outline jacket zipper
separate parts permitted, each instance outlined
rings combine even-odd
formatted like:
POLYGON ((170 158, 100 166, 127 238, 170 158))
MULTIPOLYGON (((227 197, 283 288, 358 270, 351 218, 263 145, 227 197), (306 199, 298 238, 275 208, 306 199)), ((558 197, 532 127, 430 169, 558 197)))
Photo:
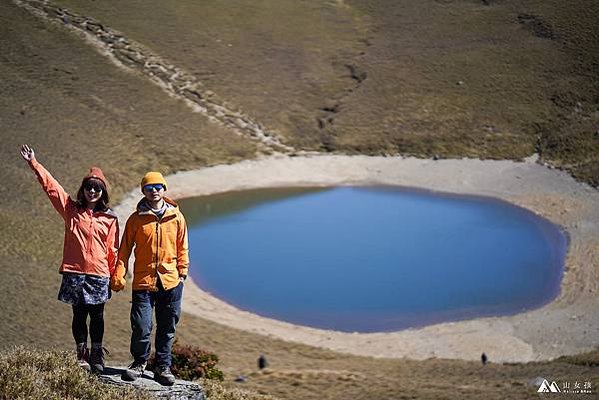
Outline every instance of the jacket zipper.
POLYGON ((156 241, 155 262, 155 289, 158 290, 157 284, 158 276, 158 262, 159 242, 159 225, 160 223, 157 219, 156 226, 156 241))
MULTIPOLYGON (((94 231, 93 210, 89 215, 90 220, 89 227, 89 231, 88 236, 86 253, 87 253, 90 258, 91 256, 91 250, 94 232, 94 231)), ((88 262, 84 263, 87 264, 87 263, 88 262)))

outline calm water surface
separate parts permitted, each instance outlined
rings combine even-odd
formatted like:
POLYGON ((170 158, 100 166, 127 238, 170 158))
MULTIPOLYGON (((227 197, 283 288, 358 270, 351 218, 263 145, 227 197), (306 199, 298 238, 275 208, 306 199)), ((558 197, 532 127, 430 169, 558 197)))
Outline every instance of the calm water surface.
POLYGON ((526 210, 504 202, 487 198, 449 195, 392 187, 338 187, 325 189, 264 189, 217 195, 180 201, 180 205, 188 220, 193 279, 205 290, 239 308, 264 316, 307 326, 344 331, 372 332, 397 330, 439 322, 484 316, 513 314, 548 303, 558 295, 567 246, 566 237, 558 227, 526 210))

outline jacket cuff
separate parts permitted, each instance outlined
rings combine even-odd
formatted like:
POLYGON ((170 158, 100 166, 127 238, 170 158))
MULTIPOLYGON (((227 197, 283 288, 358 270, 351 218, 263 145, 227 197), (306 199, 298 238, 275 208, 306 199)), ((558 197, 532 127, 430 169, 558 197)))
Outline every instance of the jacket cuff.
POLYGON ((28 161, 28 163, 31 169, 35 170, 40 164, 37 160, 36 158, 31 159, 33 160, 28 161))
POLYGON ((117 276, 113 276, 110 280, 110 288, 115 291, 120 291, 124 289, 126 285, 126 283, 125 279, 119 278, 117 276))
POLYGON ((113 276, 117 277, 120 280, 124 280, 126 274, 126 270, 123 264, 122 263, 118 263, 114 271, 113 276))
POLYGON ((179 266, 177 267, 180 278, 181 277, 185 276, 185 278, 188 274, 188 268, 187 266, 183 267, 184 266, 179 266))

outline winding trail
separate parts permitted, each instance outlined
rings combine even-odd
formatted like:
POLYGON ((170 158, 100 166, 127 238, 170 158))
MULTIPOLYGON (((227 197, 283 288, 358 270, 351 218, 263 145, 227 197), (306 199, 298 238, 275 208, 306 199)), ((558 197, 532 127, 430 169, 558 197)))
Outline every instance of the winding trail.
POLYGON ((295 152, 294 148, 285 144, 277 133, 267 129, 263 125, 234 106, 221 99, 212 91, 205 88, 202 82, 198 81, 194 76, 183 69, 174 65, 148 49, 95 19, 77 14, 53 4, 48 0, 12 0, 16 5, 51 23, 62 25, 79 34, 103 55, 107 57, 117 66, 131 72, 136 72, 159 86, 171 97, 182 99, 193 111, 206 115, 210 121, 226 126, 239 135, 250 139, 258 143, 260 149, 268 153, 290 153, 295 152))

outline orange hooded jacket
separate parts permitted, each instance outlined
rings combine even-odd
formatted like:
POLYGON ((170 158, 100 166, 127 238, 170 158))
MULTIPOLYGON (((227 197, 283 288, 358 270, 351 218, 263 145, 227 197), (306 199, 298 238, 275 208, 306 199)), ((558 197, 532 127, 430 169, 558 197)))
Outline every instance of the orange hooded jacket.
POLYGON ((168 198, 164 197, 168 207, 160 220, 149 208, 144 198, 137 204, 137 210, 128 218, 118 254, 118 260, 115 273, 111 280, 111 288, 116 291, 122 290, 125 286, 128 263, 134 245, 135 247, 134 254, 135 258, 133 276, 133 290, 145 290, 156 291, 158 277, 166 291, 177 286, 180 282, 179 278, 187 276, 189 263, 188 248, 188 238, 186 222, 176 203, 168 198))
POLYGON ((79 208, 56 180, 37 160, 33 159, 28 163, 37 176, 39 182, 56 210, 62 217, 65 224, 63 257, 60 272, 67 272, 109 277, 113 274, 116 265, 119 234, 119 229, 117 216, 112 211, 100 212, 79 208))

